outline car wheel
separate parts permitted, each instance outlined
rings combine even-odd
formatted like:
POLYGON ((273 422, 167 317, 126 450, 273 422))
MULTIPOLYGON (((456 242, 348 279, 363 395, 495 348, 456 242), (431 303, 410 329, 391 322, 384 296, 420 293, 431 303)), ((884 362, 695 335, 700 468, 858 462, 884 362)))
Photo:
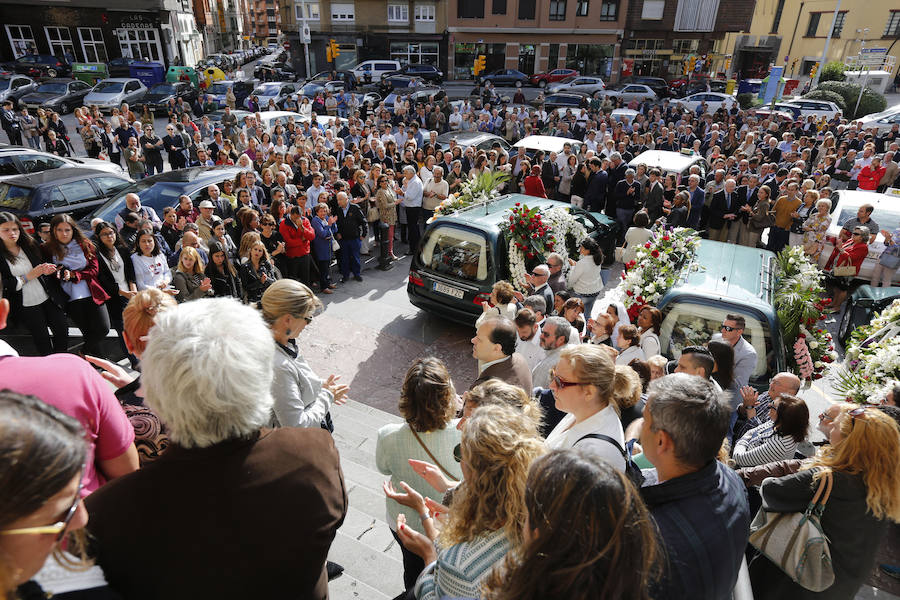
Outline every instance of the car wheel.
POLYGON ((52 68, 48 68, 46 72, 49 78, 56 78, 58 73, 56 69, 52 68))
POLYGON ((848 301, 847 306, 842 317, 838 330, 838 338, 843 346, 850 335, 852 318, 855 308, 852 301, 848 301))
POLYGON ((539 80, 538 85, 541 88, 546 88, 547 84, 547 81, 542 79, 543 80, 539 80))
POLYGON ((68 114, 69 110, 69 109, 68 105, 64 102, 60 104, 60 114, 68 114))

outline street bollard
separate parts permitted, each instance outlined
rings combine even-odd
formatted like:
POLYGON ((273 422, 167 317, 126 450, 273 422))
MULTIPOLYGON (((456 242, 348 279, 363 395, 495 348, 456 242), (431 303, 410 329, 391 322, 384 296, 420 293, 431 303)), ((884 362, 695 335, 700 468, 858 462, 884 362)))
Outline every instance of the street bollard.
POLYGON ((390 230, 389 226, 382 221, 378 221, 379 233, 379 264, 378 269, 385 271, 390 270, 393 266, 389 256, 389 236, 390 230))

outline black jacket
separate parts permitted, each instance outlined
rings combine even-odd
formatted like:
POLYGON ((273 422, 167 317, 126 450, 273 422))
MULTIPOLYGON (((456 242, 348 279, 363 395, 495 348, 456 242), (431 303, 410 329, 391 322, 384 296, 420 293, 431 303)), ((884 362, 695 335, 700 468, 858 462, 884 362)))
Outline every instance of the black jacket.
MULTIPOLYGON (((119 287, 113 275, 104 258, 98 250, 98 263, 99 265, 98 278, 99 283, 110 297, 115 298, 119 297, 119 287)), ((124 268, 125 279, 127 283, 135 283, 135 276, 134 265, 131 259, 131 253, 118 246, 117 248, 119 259, 123 262, 124 268)))
MULTIPOLYGON (((0 257, 0 279, 2 283, 3 297, 8 299, 10 304, 10 321, 15 323, 22 306, 22 292, 17 289, 17 282, 10 269, 8 262, 0 257)), ((60 308, 64 308, 69 299, 60 286, 57 278, 53 275, 39 277, 39 281, 50 300, 60 308)), ((37 248, 31 249, 22 246, 22 250, 34 267, 46 261, 37 248)))
POLYGON ((259 272, 255 271, 249 261, 242 263, 239 270, 240 279, 246 299, 250 303, 254 303, 259 301, 263 293, 276 279, 275 273, 274 269, 269 261, 263 259, 260 263, 259 272), (262 274, 266 274, 266 281, 262 283, 261 278, 262 274))
POLYGON ((709 214, 708 227, 712 229, 719 229, 730 223, 723 218, 725 214, 740 214, 738 211, 742 203, 739 199, 739 194, 737 190, 731 194, 731 200, 730 205, 726 206, 726 192, 723 190, 714 194, 709 207, 709 214))
POLYGON ((664 189, 661 182, 657 181, 656 183, 650 185, 645 205, 651 224, 661 217, 662 213, 664 197, 664 189))
POLYGON ((215 297, 226 297, 230 296, 240 300, 242 297, 242 290, 239 276, 231 274, 230 270, 226 267, 224 274, 219 272, 214 263, 210 259, 210 263, 205 267, 205 275, 211 280, 213 293, 215 297))
POLYGON ((357 205, 352 204, 348 204, 348 209, 345 217, 344 212, 339 206, 338 210, 334 213, 337 217, 338 236, 340 234, 340 240, 351 240, 358 239, 368 233, 367 224, 365 216, 357 205))

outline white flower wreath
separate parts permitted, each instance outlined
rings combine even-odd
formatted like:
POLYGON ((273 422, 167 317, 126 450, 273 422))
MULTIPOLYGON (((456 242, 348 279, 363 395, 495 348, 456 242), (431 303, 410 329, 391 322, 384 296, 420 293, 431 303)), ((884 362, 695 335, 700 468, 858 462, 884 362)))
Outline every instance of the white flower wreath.
MULTIPOLYGON (((565 245, 567 234, 574 238, 576 246, 588 236, 587 231, 583 224, 572 215, 569 208, 564 206, 557 206, 547 210, 539 210, 543 222, 549 226, 550 231, 547 236, 554 235, 556 242, 553 248, 560 249, 562 254, 567 254, 565 245)), ((511 282, 516 289, 523 291, 527 289, 527 282, 525 276, 527 272, 524 253, 513 243, 508 243, 508 263, 511 282)), ((569 265, 564 260, 564 269, 569 265)))

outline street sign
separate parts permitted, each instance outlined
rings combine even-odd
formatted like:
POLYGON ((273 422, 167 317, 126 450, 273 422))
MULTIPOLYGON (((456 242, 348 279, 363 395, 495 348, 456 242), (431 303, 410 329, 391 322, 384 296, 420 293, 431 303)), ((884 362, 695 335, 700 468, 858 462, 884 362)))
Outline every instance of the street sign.
POLYGON ((870 47, 868 48, 863 48, 860 50, 860 54, 887 54, 887 48, 875 47, 870 47))

